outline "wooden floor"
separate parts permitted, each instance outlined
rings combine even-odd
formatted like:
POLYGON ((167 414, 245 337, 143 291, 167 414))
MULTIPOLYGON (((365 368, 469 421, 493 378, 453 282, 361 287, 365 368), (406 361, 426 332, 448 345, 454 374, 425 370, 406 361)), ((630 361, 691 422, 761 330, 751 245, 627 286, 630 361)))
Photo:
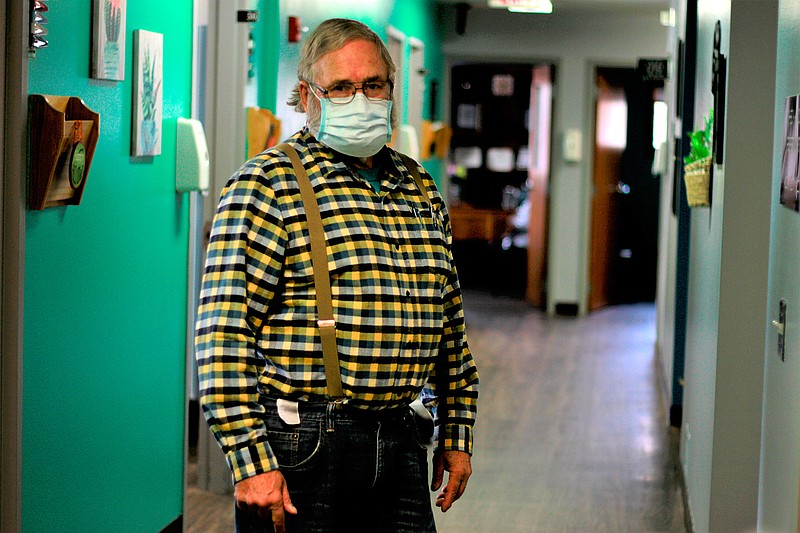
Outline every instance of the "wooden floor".
MULTIPOLYGON (((549 318, 520 301, 474 291, 465 293, 469 340, 478 364, 481 381, 473 476, 465 495, 446 515, 436 510, 438 533, 628 533, 685 532, 683 507, 676 460, 678 435, 668 425, 656 377, 654 356, 655 313, 653 304, 640 304, 603 309, 583 318, 549 318)), ((186 514, 187 531, 208 533, 233 531, 231 496, 210 494, 189 487, 186 514)))

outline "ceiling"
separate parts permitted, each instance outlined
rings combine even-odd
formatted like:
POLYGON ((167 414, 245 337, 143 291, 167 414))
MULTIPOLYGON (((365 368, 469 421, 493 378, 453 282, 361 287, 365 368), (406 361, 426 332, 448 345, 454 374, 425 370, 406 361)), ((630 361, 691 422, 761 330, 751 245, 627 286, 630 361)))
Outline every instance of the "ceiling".
MULTIPOLYGON (((573 13, 622 12, 651 12, 656 13, 669 8, 669 0, 551 0, 553 5, 554 13, 565 12, 573 13)), ((487 0, 436 0, 439 4, 452 5, 466 2, 473 9, 490 9, 487 4, 487 0)))

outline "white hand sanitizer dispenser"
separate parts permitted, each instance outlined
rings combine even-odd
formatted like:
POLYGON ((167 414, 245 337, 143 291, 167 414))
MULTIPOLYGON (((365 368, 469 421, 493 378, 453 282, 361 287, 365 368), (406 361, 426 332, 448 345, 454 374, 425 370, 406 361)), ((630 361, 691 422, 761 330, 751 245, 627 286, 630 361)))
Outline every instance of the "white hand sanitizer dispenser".
POLYGON ((183 192, 199 191, 205 196, 209 193, 210 165, 208 149, 203 127, 201 122, 195 119, 178 118, 177 124, 176 175, 176 191, 183 192))

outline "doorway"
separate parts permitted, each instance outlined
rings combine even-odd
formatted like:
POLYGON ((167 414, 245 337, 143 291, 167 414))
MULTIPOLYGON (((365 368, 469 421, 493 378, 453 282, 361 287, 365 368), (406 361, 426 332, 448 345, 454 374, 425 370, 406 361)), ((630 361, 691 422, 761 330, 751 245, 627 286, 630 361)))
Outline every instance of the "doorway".
POLYGON ((246 14, 255 11, 257 0, 199 0, 194 3, 194 56, 192 91, 192 117, 202 121, 206 133, 211 164, 210 192, 204 197, 195 191, 190 194, 190 219, 188 272, 186 394, 186 418, 184 514, 187 523, 207 522, 216 518, 204 515, 204 505, 217 498, 228 499, 232 488, 231 476, 222 451, 208 429, 199 407, 199 390, 194 349, 194 327, 207 243, 207 235, 223 185, 246 159, 246 107, 253 97, 255 80, 248 75, 250 54, 248 48, 253 22, 246 14))
POLYGON ((654 301, 656 286, 659 179, 652 171, 655 149, 653 145, 654 115, 655 102, 661 100, 663 82, 645 82, 635 68, 596 68, 596 91, 593 170, 592 174, 594 193, 592 198, 590 252, 590 285, 588 307, 590 311, 604 306, 637 302, 654 301))
POLYGON ((526 299, 537 308, 545 305, 547 206, 550 165, 550 141, 553 71, 552 65, 516 64, 479 64, 456 65, 451 68, 451 123, 453 131, 449 164, 449 204, 454 240, 453 251, 462 286, 526 299))

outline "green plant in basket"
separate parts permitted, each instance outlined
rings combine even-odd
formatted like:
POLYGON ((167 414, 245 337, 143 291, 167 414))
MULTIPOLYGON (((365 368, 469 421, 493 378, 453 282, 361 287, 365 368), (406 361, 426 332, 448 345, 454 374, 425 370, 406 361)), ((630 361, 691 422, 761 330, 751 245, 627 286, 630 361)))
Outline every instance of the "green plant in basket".
POLYGON ((695 207, 710 206, 711 200, 710 188, 711 184, 710 174, 713 121, 713 108, 705 120, 705 128, 690 133, 690 152, 684 159, 684 179, 686 186, 686 196, 689 207, 695 207))
POLYGON ((714 117, 713 113, 713 109, 711 109, 707 118, 705 118, 705 127, 701 130, 695 130, 689 134, 690 140, 690 153, 683 159, 686 165, 711 156, 711 148, 713 124, 714 117))

